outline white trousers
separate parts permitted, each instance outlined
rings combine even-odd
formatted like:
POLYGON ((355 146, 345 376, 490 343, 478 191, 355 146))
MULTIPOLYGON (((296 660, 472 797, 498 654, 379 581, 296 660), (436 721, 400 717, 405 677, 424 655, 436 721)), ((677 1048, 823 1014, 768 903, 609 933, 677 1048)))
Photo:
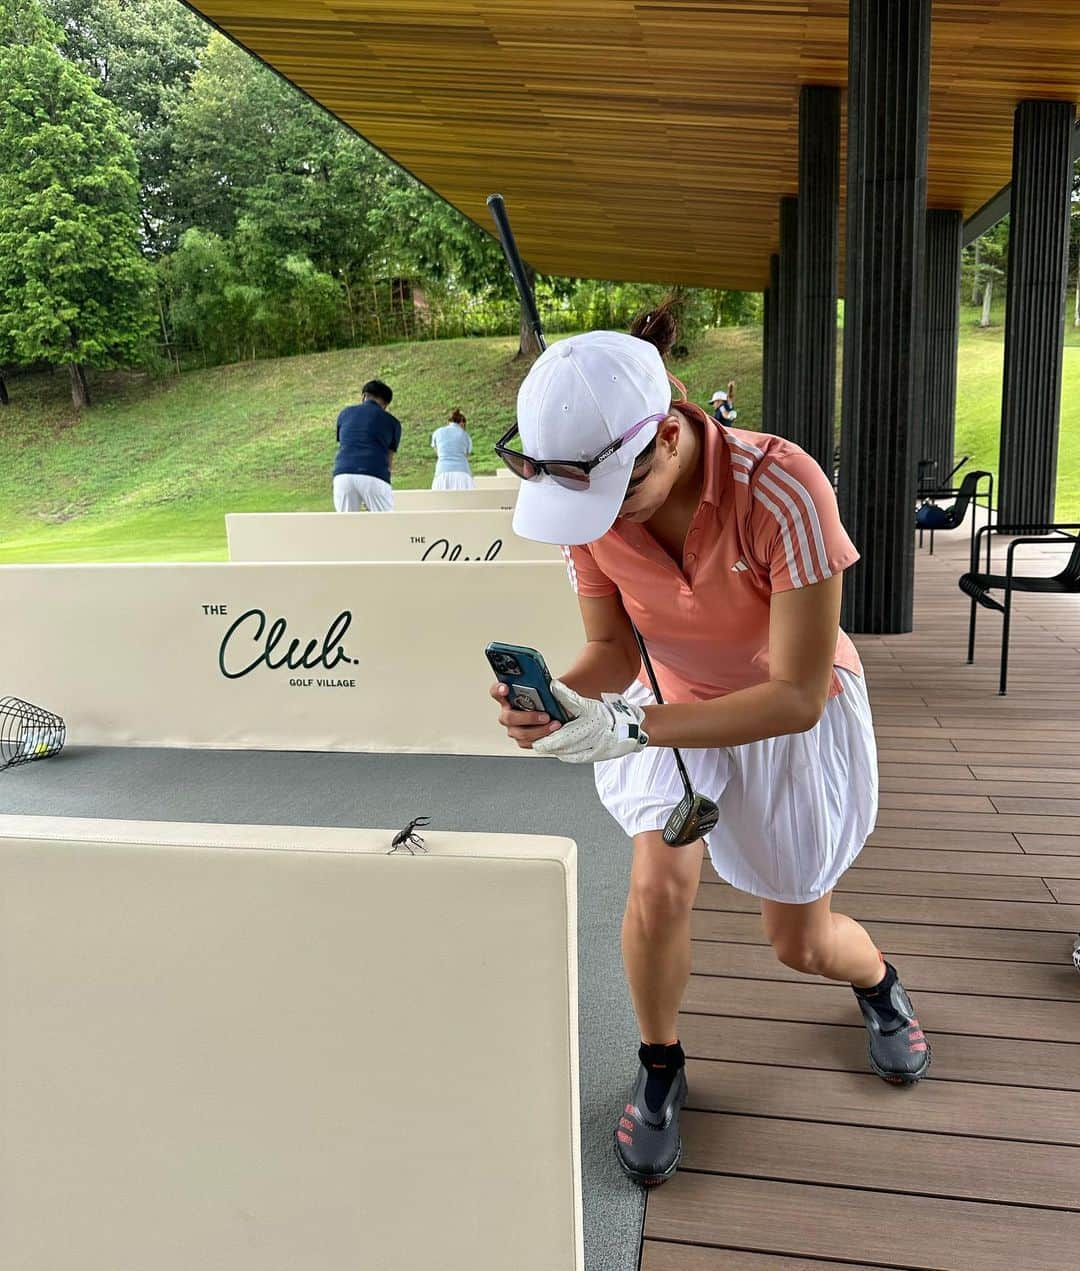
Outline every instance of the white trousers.
POLYGON ((357 512, 366 509, 373 512, 393 510, 393 491, 391 485, 377 477, 361 474, 338 474, 333 477, 333 497, 335 510, 339 512, 357 512))
MULTIPOLYGON (((844 692, 829 700, 820 721, 810 730, 726 748, 681 750, 695 790, 717 802, 721 819, 705 839, 717 875, 737 888, 761 898, 790 903, 809 903, 830 892, 858 854, 875 824, 878 796, 877 755, 872 719, 864 678, 837 667, 844 692)), ((637 753, 594 765, 596 786, 604 805, 629 836, 662 828, 683 790, 670 748, 646 748, 637 753)), ((636 680, 625 696, 641 705, 652 704, 654 695, 636 680)))
POLYGON ((434 476, 431 488, 435 490, 470 490, 476 487, 472 474, 458 471, 438 473, 434 476))

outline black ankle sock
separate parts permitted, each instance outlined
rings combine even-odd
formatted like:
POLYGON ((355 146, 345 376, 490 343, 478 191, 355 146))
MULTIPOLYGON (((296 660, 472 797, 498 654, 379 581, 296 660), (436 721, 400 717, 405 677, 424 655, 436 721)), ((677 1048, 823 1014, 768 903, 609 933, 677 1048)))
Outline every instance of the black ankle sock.
POLYGON ((655 1112, 660 1108, 670 1089, 672 1082, 681 1068, 685 1066, 685 1056, 679 1041, 671 1045, 641 1043, 639 1050, 639 1061, 649 1070, 645 1091, 645 1102, 650 1111, 655 1112))
POLYGON ((894 1027, 904 1021, 893 1007, 890 998, 891 991, 898 978, 895 967, 884 961, 885 973, 881 981, 876 985, 869 987, 852 986, 856 996, 868 1002, 872 1007, 886 1028, 894 1027))

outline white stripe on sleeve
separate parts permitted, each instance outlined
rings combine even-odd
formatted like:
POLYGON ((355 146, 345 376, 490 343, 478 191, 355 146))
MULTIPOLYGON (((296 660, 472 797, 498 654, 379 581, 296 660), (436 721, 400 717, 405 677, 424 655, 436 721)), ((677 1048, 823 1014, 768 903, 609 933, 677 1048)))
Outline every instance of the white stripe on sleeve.
POLYGON ((798 538, 808 583, 820 582, 814 567, 814 562, 807 537, 804 515, 790 494, 779 486, 769 475, 775 468, 774 464, 759 476, 758 485, 765 488, 779 500, 788 510, 798 538))
POLYGON ((805 506, 805 520, 812 534, 817 551, 817 557, 822 577, 827 578, 832 576, 828 563, 828 558, 818 512, 814 500, 804 485, 777 464, 772 464, 768 470, 779 481, 790 487, 805 506))
POLYGON ((570 584, 575 594, 579 594, 578 580, 576 567, 570 546, 562 545, 561 550, 565 561, 570 584))
POLYGON ((738 447, 746 451, 755 459, 759 460, 765 457, 765 452, 752 444, 746 441, 736 438, 729 431, 725 431, 725 437, 732 448, 738 447))
POLYGON ((765 506, 773 515, 776 519, 780 528, 786 550, 788 569, 795 587, 799 588, 804 585, 799 570, 786 519, 782 511, 760 488, 756 488, 753 493, 755 498, 765 506))

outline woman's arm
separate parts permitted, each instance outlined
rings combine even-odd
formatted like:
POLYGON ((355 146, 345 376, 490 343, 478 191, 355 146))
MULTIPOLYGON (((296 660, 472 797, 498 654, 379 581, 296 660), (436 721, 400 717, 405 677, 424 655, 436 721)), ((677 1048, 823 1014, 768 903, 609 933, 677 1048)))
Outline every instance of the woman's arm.
POLYGON ((819 583, 774 594, 771 601, 769 643, 770 681, 707 702, 670 704, 645 708, 645 727, 652 745, 706 748, 738 745, 770 737, 806 731, 818 723, 828 699, 839 628, 842 572, 819 583))
MULTIPOLYGON (((578 596, 587 642, 569 670, 559 678, 571 688, 583 696, 599 698, 603 692, 622 692, 640 671, 640 658, 629 621, 619 596, 615 595, 595 597, 578 596)), ((522 748, 531 748, 533 742, 559 728, 539 712, 514 711, 506 702, 508 688, 500 682, 491 686, 491 694, 500 706, 499 722, 506 728, 509 736, 522 748)))
POLYGON ((641 667, 641 661, 628 616, 618 594, 598 597, 578 596, 587 643, 569 669, 557 678, 580 695, 597 698, 604 692, 621 692, 635 679, 641 667))

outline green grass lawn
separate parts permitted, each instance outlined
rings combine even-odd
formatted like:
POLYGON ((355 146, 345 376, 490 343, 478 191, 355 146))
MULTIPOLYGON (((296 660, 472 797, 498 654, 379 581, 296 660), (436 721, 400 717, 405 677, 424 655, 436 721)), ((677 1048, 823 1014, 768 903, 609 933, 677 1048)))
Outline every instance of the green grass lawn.
MULTIPOLYGON (((469 339, 368 348, 195 371, 176 376, 112 373, 92 378, 95 406, 79 417, 70 404, 66 374, 21 377, 9 383, 13 404, 0 410, 0 562, 73 561, 226 560, 224 516, 227 511, 329 510, 335 419, 342 406, 357 399, 360 384, 377 376, 395 388, 394 409, 405 429, 393 479, 398 487, 430 485, 433 463, 429 434, 458 406, 466 413, 474 440, 476 472, 494 471, 493 441, 513 420, 516 391, 525 367, 512 359, 516 341, 469 339)), ((965 310, 961 339, 957 451, 996 473, 1003 333, 1000 326, 979 332, 965 310)), ((760 423, 761 328, 732 328, 708 333, 691 357, 672 368, 700 403, 730 378, 738 380, 739 423, 752 429, 760 423)), ((1080 519, 1080 335, 1069 328, 1065 348, 1058 514, 1063 519, 1080 519)))
MULTIPOLYGON (((957 397, 956 456, 971 455, 971 461, 960 473, 977 468, 992 471, 997 482, 1004 347, 1003 310, 994 310, 994 326, 983 331, 977 327, 977 311, 965 309, 962 313, 957 397)), ((1057 518, 1062 521, 1080 521, 1080 329, 1074 328, 1069 321, 1065 327, 1057 481, 1057 518)))

